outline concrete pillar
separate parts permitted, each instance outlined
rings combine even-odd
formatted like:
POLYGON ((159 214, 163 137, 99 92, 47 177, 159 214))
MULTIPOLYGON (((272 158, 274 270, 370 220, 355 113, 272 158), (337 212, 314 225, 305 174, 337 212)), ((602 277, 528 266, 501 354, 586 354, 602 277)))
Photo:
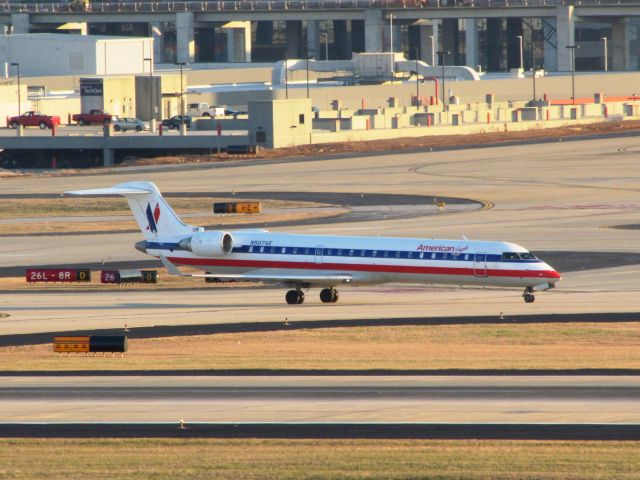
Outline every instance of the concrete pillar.
POLYGON ((549 38, 549 41, 545 40, 543 43, 543 63, 542 68, 548 71, 557 71, 557 48, 554 47, 553 40, 557 38, 557 35, 553 33, 556 29, 556 18, 547 18, 544 23, 543 32, 545 38, 549 38))
POLYGON ((571 53, 567 46, 575 44, 575 22, 573 6, 556 6, 557 50, 556 54, 557 62, 557 71, 562 71, 566 72, 571 71, 571 53))
POLYGON ((244 62, 251 62, 251 25, 249 21, 243 22, 233 22, 232 28, 226 28, 227 42, 227 61, 239 63, 244 62))
POLYGON ((383 20, 383 15, 381 10, 375 9, 367 9, 365 12, 365 52, 382 52, 383 50, 382 42, 383 20))
POLYGON ((113 150, 110 148, 104 148, 103 151, 103 166, 106 167, 110 167, 114 165, 113 150))
POLYGON ((443 49, 452 53, 445 57, 445 65, 460 65, 459 54, 459 38, 458 19, 444 19, 442 22, 442 26, 443 30, 442 35, 443 49))
POLYGON ((194 16, 192 12, 182 12, 176 14, 176 26, 177 60, 178 63, 193 63, 195 59, 194 23, 194 16))
POLYGON ((13 28, 13 34, 26 34, 30 33, 30 19, 29 14, 19 13, 11 14, 11 24, 13 28))
POLYGON ((610 44, 610 54, 612 57, 611 70, 622 71, 630 69, 630 45, 631 35, 629 31, 629 18, 620 18, 612 23, 612 36, 610 44))
POLYGON ((286 21, 286 49, 288 58, 293 59, 301 58, 303 56, 300 48, 302 41, 302 21, 286 21))
POLYGON ((164 33, 162 25, 164 25, 160 22, 150 23, 150 33, 153 39, 154 59, 155 63, 164 63, 164 33))
POLYGON ((430 65, 434 66, 438 64, 438 57, 436 53, 438 50, 437 25, 422 25, 419 27, 421 60, 430 65))
POLYGON ((466 60, 465 65, 473 69, 476 69, 478 64, 478 28, 476 19, 465 19, 465 42, 466 60))
POLYGON ((493 72, 501 71, 502 38, 502 19, 498 18, 489 18, 485 21, 487 22, 486 45, 486 51, 485 51, 487 62, 486 70, 493 72))
POLYGON ((307 56, 313 58, 317 60, 321 58, 320 51, 320 42, 319 25, 319 21, 315 20, 311 20, 306 22, 307 34, 307 56))

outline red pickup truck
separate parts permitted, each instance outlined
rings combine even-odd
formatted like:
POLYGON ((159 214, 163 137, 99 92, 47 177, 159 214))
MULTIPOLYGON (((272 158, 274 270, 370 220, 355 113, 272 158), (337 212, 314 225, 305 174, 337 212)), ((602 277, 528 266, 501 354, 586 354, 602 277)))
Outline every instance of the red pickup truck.
POLYGON ((55 125, 60 125, 60 116, 49 116, 36 111, 28 111, 19 116, 14 116, 9 119, 9 126, 14 129, 21 125, 24 127, 33 126, 37 126, 43 129, 47 128, 51 129, 55 125))
POLYGON ((103 112, 102 110, 95 109, 88 112, 90 113, 85 113, 75 114, 72 116, 72 120, 81 126, 88 125, 96 124, 105 125, 110 123, 112 119, 112 115, 108 113, 103 112))

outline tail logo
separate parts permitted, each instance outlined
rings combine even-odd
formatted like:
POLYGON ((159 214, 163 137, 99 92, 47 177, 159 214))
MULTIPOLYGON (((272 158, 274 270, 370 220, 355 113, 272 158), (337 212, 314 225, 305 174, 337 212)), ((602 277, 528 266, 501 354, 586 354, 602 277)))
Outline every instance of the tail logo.
POLYGON ((157 233, 157 223, 159 219, 160 215, 160 210, 158 202, 152 212, 151 207, 148 203, 146 210, 146 214, 148 222, 147 230, 149 230, 153 233, 157 233))

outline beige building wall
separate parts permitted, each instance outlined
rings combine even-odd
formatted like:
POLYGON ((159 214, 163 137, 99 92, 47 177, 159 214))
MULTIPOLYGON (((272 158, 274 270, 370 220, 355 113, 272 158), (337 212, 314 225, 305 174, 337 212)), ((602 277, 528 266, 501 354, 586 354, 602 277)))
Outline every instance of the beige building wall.
POLYGON ((249 103, 249 136, 252 143, 270 148, 278 148, 309 143, 312 125, 312 118, 311 103, 309 99, 290 99, 288 100, 278 100, 256 101, 249 103))

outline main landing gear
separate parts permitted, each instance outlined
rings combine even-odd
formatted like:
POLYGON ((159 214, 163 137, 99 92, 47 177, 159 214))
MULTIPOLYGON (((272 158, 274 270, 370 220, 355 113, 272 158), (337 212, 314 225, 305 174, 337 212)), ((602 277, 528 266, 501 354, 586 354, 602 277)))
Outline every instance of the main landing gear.
POLYGON ((304 302, 305 296, 303 291, 299 289, 295 289, 297 290, 290 290, 287 292, 285 297, 287 304, 301 304, 304 302))
MULTIPOLYGON (((322 289, 320 293, 320 300, 324 303, 336 303, 339 298, 339 293, 334 287, 322 289)), ((305 297, 304 292, 299 288, 294 290, 290 290, 287 292, 285 297, 287 304, 303 304, 305 297)))
POLYGON ((335 303, 337 302, 339 298, 339 294, 337 290, 332 287, 330 288, 326 288, 320 291, 320 298, 323 303, 335 303))
POLYGON ((533 303, 535 300, 535 296, 534 296, 532 287, 526 287, 526 288, 522 296, 523 296, 525 303, 533 303))

